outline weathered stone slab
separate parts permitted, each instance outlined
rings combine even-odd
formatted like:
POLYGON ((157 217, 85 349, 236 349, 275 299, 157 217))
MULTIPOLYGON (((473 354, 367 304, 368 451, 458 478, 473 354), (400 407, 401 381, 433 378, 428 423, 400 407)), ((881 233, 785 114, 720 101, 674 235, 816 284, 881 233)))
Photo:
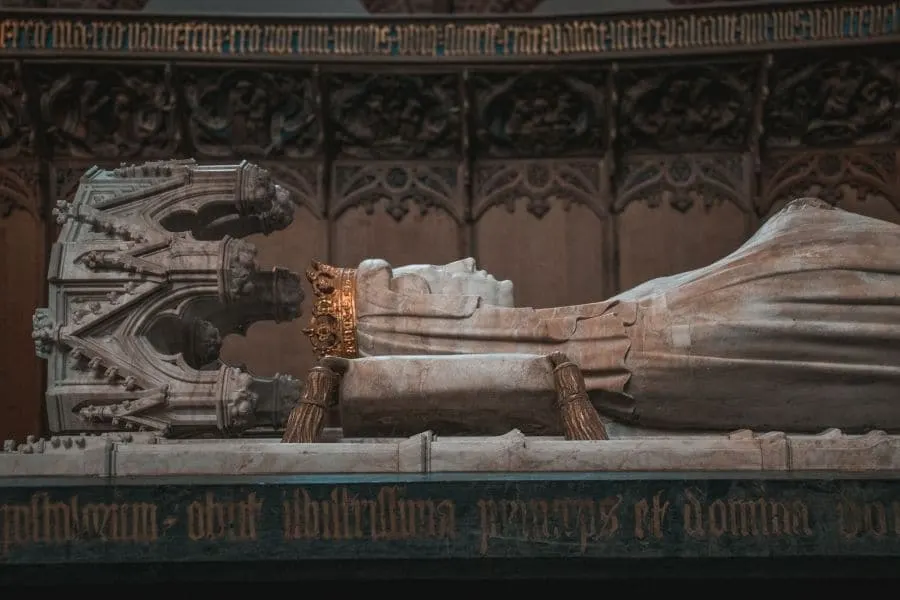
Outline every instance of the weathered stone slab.
POLYGON ((690 435, 663 438, 643 437, 597 441, 569 441, 548 437, 527 437, 516 429, 500 437, 435 437, 430 431, 407 438, 374 440, 361 439, 311 444, 282 444, 273 439, 211 440, 162 440, 147 434, 57 437, 50 440, 30 440, 24 444, 9 444, 0 455, 0 477, 33 475, 118 477, 322 474, 415 474, 434 473, 687 472, 783 472, 892 473, 900 469, 900 436, 875 432, 865 435, 844 435, 835 430, 819 435, 788 436, 779 432, 756 434, 742 431, 727 435, 690 435))
POLYGON ((826 476, 785 477, 741 475, 547 475, 417 476, 315 476, 284 478, 146 479, 111 485, 88 479, 62 480, 21 479, 0 488, 0 558, 9 564, 244 561, 262 560, 594 557, 603 558, 728 557, 820 557, 869 556, 900 557, 900 477, 867 479, 826 476))

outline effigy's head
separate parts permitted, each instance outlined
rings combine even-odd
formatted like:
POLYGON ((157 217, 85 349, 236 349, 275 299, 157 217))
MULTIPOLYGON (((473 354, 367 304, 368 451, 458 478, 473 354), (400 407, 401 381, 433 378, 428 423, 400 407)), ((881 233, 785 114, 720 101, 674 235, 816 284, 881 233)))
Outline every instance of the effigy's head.
POLYGON ((339 268, 314 261, 306 274, 315 295, 309 325, 303 332, 309 337, 315 353, 321 357, 328 355, 352 358, 358 355, 357 334, 358 318, 368 315, 421 317, 432 315, 450 316, 483 305, 510 308, 514 306, 513 283, 507 280, 498 280, 486 271, 478 269, 474 259, 466 258, 443 265, 416 264, 394 268, 382 259, 367 259, 356 268, 339 268))
POLYGON ((478 269, 474 258, 465 258, 443 265, 431 265, 423 264, 398 267, 393 269, 390 284, 391 290, 401 294, 432 294, 452 296, 476 296, 481 298, 483 304, 496 306, 513 307, 513 283, 508 280, 498 280, 485 270, 478 269))

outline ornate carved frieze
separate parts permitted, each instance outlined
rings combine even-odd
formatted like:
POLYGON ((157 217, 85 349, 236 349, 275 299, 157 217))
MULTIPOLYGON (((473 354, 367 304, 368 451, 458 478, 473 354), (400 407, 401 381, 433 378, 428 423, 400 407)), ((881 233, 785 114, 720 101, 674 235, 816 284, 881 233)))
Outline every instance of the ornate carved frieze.
POLYGON ((492 158, 520 157, 535 158, 596 155, 601 154, 606 143, 606 130, 608 126, 605 109, 605 74, 602 70, 572 71, 540 70, 514 74, 483 73, 473 77, 475 104, 476 152, 479 157, 492 158))
POLYGON ((808 56, 788 61, 776 62, 770 73, 769 93, 764 116, 766 146, 773 148, 805 146, 866 145, 893 143, 900 140, 900 59, 865 55, 861 53, 844 53, 840 58, 816 60, 808 56))
POLYGON ((169 158, 178 150, 181 133, 176 114, 176 97, 169 68, 163 65, 130 65, 114 64, 64 65, 43 63, 33 68, 40 96, 40 112, 48 151, 58 158, 82 158, 123 160, 133 158, 169 158))
POLYGON ((617 191, 614 207, 615 212, 621 212, 632 202, 638 201, 647 202, 652 208, 666 204, 681 212, 686 212, 698 204, 707 209, 728 201, 747 213, 752 211, 751 185, 753 173, 751 157, 747 154, 731 153, 712 154, 658 155, 654 156, 640 155, 631 156, 621 162, 617 180, 617 191))
POLYGON ((344 74, 329 77, 329 127, 332 131, 336 155, 340 158, 402 160, 455 158, 461 156, 462 132, 460 80, 458 74, 403 74, 382 72, 356 75, 344 74))
POLYGON ((379 203, 397 222, 402 221, 411 210, 415 209, 424 214, 433 208, 443 210, 461 224, 466 215, 464 197, 465 167, 455 162, 397 164, 373 162, 340 162, 333 167, 333 195, 330 207, 330 217, 335 218, 350 208, 361 207, 371 215, 379 203))
POLYGON ((322 130, 315 81, 311 71, 268 69, 208 69, 196 68, 181 69, 188 120, 188 137, 195 155, 212 158, 273 158, 284 157, 290 159, 310 158, 320 153, 322 146, 322 130))
POLYGON ((6 163, 0 166, 0 219, 6 218, 15 211, 24 211, 36 218, 40 218, 40 191, 39 166, 37 162, 27 162, 23 163, 6 163))
POLYGON ((34 138, 34 131, 29 114, 29 99, 26 93, 24 81, 19 63, 5 61, 0 63, 0 159, 5 160, 35 155, 34 138))
POLYGON ((684 153, 688 152, 729 149, 739 151, 744 148, 752 121, 754 90, 759 66, 755 64, 736 63, 719 65, 688 65, 671 68, 621 70, 618 79, 619 95, 618 140, 622 150, 647 150, 684 153))
POLYGON ((900 211, 900 173, 898 169, 896 148, 870 149, 771 153, 764 161, 762 175, 763 185, 757 200, 757 212, 762 215, 767 214, 778 202, 798 197, 817 197, 832 203, 836 203, 850 196, 863 200, 874 198, 884 198, 900 211))
POLYGON ((512 212, 520 202, 529 213, 540 219, 555 205, 559 204, 566 210, 574 203, 586 205, 599 216, 605 216, 609 210, 606 164, 602 158, 580 159, 513 161, 498 161, 477 163, 474 174, 472 217, 476 220, 492 207, 502 205, 512 212))

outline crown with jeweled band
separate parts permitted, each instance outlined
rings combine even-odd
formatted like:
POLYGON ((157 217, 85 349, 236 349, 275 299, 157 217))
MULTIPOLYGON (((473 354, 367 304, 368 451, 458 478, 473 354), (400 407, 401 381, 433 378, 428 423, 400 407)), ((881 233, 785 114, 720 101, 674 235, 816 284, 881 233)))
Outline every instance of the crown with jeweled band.
POLYGON ((346 358, 354 358, 358 356, 358 348, 356 334, 357 317, 355 300, 356 290, 356 269, 334 267, 313 260, 306 272, 306 276, 311 285, 315 298, 308 328, 302 331, 309 337, 315 353, 321 358, 325 356, 336 356, 346 358))

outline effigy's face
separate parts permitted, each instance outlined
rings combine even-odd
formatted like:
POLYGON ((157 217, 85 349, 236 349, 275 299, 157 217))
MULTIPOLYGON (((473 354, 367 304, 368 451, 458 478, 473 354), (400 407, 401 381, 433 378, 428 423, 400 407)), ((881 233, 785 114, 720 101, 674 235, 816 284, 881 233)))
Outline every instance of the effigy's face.
POLYGON ((420 278, 427 283, 428 291, 433 294, 452 295, 479 296, 485 304, 506 307, 514 307, 512 282, 507 280, 499 281, 486 271, 477 269, 474 258, 466 258, 444 265, 409 265, 393 269, 393 275, 395 279, 414 277, 420 278))

